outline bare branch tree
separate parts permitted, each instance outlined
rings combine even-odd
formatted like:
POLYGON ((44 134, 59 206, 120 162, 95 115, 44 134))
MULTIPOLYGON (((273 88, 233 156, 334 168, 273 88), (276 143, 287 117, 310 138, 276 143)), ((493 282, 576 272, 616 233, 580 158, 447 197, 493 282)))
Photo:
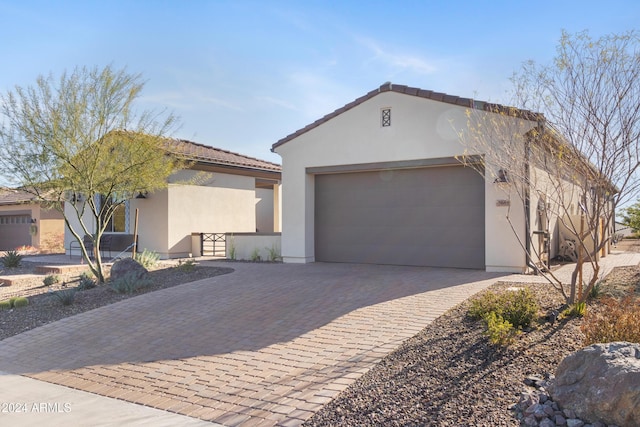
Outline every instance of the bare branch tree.
POLYGON ((484 108, 493 114, 475 110, 469 112, 469 131, 459 133, 469 152, 481 153, 484 159, 482 173, 492 173, 496 170, 507 171, 510 180, 509 195, 520 200, 529 218, 526 224, 527 239, 523 247, 536 269, 563 293, 568 303, 583 302, 600 277, 600 256, 608 251, 615 218, 615 207, 637 198, 640 188, 640 39, 636 33, 606 36, 594 41, 587 32, 571 35, 563 32, 554 62, 546 67, 528 61, 513 77, 515 109, 499 106, 484 108), (565 284, 544 266, 544 257, 532 243, 537 232, 557 241, 559 254, 573 258, 576 264, 570 284, 565 284), (523 132, 523 123, 529 123, 529 129, 523 132), (532 115, 529 110, 542 113, 532 115))

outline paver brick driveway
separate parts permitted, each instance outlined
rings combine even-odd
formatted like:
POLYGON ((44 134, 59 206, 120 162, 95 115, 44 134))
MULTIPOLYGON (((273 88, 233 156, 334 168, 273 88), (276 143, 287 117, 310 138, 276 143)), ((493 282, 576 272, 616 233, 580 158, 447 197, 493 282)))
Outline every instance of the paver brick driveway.
POLYGON ((493 283, 499 275, 472 270, 340 264, 237 264, 225 264, 237 270, 233 273, 146 294, 46 325, 3 341, 0 347, 0 371, 25 375, 42 380, 227 425, 299 425, 387 354, 452 306, 493 283))

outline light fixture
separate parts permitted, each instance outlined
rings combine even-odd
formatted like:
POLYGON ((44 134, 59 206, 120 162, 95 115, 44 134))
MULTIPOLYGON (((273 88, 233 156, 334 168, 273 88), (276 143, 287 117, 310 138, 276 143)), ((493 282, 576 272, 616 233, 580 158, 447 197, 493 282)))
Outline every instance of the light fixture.
POLYGON ((495 178, 494 183, 507 183, 509 182, 508 175, 507 171, 504 169, 499 169, 497 173, 497 177, 495 178))
POLYGON ((138 192, 138 193, 135 198, 138 199, 146 199, 147 197, 147 192, 145 191, 143 192, 138 192))

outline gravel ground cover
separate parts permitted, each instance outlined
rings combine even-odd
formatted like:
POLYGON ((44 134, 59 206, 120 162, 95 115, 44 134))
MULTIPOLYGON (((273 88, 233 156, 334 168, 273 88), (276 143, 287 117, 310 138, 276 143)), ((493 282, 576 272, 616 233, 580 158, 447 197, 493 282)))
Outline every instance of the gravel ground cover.
MULTIPOLYGON (((552 324, 548 322, 538 323, 531 331, 521 334, 511 347, 499 348, 491 345, 483 334, 484 328, 482 322, 469 319, 466 314, 469 305, 467 301, 444 314, 418 334, 407 341, 308 420, 304 426, 464 426, 485 427, 504 426, 520 426, 522 415, 515 409, 523 392, 531 389, 524 382, 529 377, 549 378, 563 358, 582 347, 584 336, 580 330, 582 318, 567 318, 552 324)), ((640 294, 640 267, 615 268, 603 285, 603 292, 618 295, 633 289, 640 294)), ((542 316, 551 309, 561 307, 563 296, 548 285, 528 285, 540 303, 542 316)), ((498 291, 515 284, 497 283, 486 291, 498 291)), ((625 249, 639 251, 635 242, 627 244, 625 249)))
POLYGON ((0 276, 8 274, 26 277, 15 285, 0 287, 0 301, 13 296, 27 296, 29 300, 29 306, 6 310, 0 310, 0 340, 57 320, 145 293, 202 279, 232 272, 233 268, 206 267, 196 266, 192 269, 178 268, 175 264, 161 263, 149 272, 150 285, 133 294, 120 294, 115 292, 106 284, 102 284, 92 289, 76 292, 73 304, 65 306, 57 299, 50 292, 77 287, 80 273, 76 272, 64 275, 58 275, 61 282, 49 287, 43 285, 43 280, 47 275, 23 276, 33 274, 38 263, 25 262, 17 269, 6 269, 0 271, 0 276))

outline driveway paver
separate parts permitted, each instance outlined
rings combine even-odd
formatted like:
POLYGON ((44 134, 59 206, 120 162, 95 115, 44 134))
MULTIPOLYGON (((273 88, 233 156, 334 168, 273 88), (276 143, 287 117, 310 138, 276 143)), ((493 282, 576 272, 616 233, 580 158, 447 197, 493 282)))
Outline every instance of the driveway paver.
MULTIPOLYGON (((143 295, 43 326, 0 342, 0 371, 23 376, 228 426, 299 425, 403 342, 450 308, 501 278, 517 281, 527 276, 508 276, 473 270, 342 264, 267 264, 233 263, 236 272, 143 295)), ((611 262, 638 263, 639 258, 607 257, 611 262)))
POLYGON ((471 270, 341 264, 263 264, 235 263, 223 265, 237 269, 233 273, 143 295, 43 326, 3 341, 0 346, 0 371, 27 376, 36 379, 225 425, 299 425, 404 341, 451 307, 494 282, 499 275, 471 270))

